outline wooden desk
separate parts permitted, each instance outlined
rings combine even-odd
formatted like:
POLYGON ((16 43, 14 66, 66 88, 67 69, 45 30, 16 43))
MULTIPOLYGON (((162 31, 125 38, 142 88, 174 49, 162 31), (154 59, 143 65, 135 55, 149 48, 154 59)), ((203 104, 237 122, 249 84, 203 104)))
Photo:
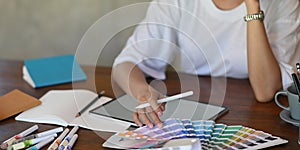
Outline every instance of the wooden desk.
MULTIPOLYGON (((298 128, 281 120, 279 114, 281 110, 274 102, 264 103, 258 103, 256 101, 248 80, 226 79, 226 89, 217 83, 224 81, 224 79, 213 79, 216 90, 212 91, 211 86, 212 79, 209 77, 199 77, 197 84, 195 81, 191 81, 189 75, 184 75, 180 76, 183 83, 189 86, 183 86, 179 83, 179 79, 177 74, 173 72, 167 74, 168 78, 165 82, 168 94, 173 94, 192 88, 197 88, 198 83, 200 87, 199 97, 201 101, 208 101, 212 94, 215 98, 222 97, 221 91, 226 90, 223 104, 230 108, 229 112, 216 121, 219 123, 223 123, 229 125, 241 125, 264 131, 281 137, 288 140, 288 144, 273 147, 273 149, 299 149, 300 147, 297 143, 298 135, 298 128)), ((7 93, 14 89, 19 89, 29 94, 38 98, 51 89, 61 89, 82 88, 100 91, 105 90, 107 95, 113 97, 114 95, 112 90, 110 73, 112 68, 98 67, 95 69, 92 67, 83 67, 88 76, 88 80, 71 84, 66 84, 48 87, 44 88, 34 89, 27 84, 22 78, 22 61, 16 61, 0 60, 0 96, 7 93)), ((90 150, 95 149, 106 149, 101 147, 102 143, 106 140, 102 137, 109 137, 112 133, 100 132, 96 133, 92 131, 84 129, 78 130, 79 138, 75 145, 74 149, 90 150), (99 133, 101 137, 97 135, 99 133)), ((34 124, 31 123, 15 121, 13 116, 0 122, 0 141, 1 143, 15 134, 20 132, 28 128, 34 124)), ((39 131, 42 131, 56 127, 55 125, 39 124, 40 128, 39 131)))

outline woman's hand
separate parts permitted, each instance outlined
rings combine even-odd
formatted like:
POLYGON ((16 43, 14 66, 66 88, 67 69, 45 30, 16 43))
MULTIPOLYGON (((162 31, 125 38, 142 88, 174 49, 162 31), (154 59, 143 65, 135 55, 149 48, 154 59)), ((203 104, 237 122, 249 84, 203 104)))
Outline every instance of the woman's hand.
POLYGON ((143 126, 141 125, 145 124, 150 128, 151 128, 155 125, 154 124, 160 128, 163 126, 163 125, 159 117, 162 116, 165 107, 165 103, 161 104, 158 104, 157 101, 159 99, 164 98, 164 95, 163 95, 152 87, 153 86, 148 85, 148 86, 143 88, 140 87, 133 91, 133 95, 139 102, 139 104, 148 103, 150 104, 150 106, 145 108, 137 109, 135 113, 134 111, 133 118, 135 122, 138 126, 143 126))
POLYGON ((159 118, 164 110, 164 108, 165 104, 157 104, 157 100, 161 98, 163 98, 163 94, 162 94, 156 90, 150 85, 146 82, 145 77, 143 73, 139 68, 139 67, 134 64, 130 62, 126 62, 118 65, 113 68, 113 70, 112 74, 114 82, 125 92, 130 95, 134 97, 138 100, 140 104, 145 103, 149 103, 150 107, 145 108, 136 110, 137 111, 133 113, 133 116, 134 120, 137 125, 141 126, 145 124, 150 127, 153 127, 153 123, 159 127, 162 127, 162 123, 160 119, 159 118))

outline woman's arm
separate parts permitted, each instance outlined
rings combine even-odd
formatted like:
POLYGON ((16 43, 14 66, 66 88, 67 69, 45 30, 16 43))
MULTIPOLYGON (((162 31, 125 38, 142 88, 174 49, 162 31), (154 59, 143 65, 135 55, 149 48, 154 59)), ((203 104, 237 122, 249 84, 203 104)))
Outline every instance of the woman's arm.
MULTIPOLYGON (((268 40, 265 28, 263 21, 258 20, 255 20, 247 22, 247 43, 248 61, 248 65, 249 79, 257 100, 261 102, 266 102, 272 100, 276 91, 282 88, 281 75, 279 65, 273 53, 270 45, 268 40)), ((250 14, 258 13, 260 10, 260 5, 259 0, 245 0, 247 8, 247 13, 250 14)))
POLYGON ((146 102, 150 103, 151 107, 143 108, 144 109, 139 109, 133 114, 133 118, 136 124, 140 126, 144 125, 145 123, 148 127, 152 128, 154 123, 155 124, 160 127, 162 126, 162 122, 159 118, 164 110, 164 104, 160 105, 157 104, 157 99, 159 99, 163 97, 163 95, 157 91, 147 83, 145 77, 143 73, 138 67, 138 66, 130 62, 126 62, 119 64, 114 67, 112 73, 113 80, 120 86, 122 90, 136 98, 139 102, 140 103, 146 103, 146 102), (148 114, 153 121, 153 123, 150 120, 147 116, 146 114, 148 114))

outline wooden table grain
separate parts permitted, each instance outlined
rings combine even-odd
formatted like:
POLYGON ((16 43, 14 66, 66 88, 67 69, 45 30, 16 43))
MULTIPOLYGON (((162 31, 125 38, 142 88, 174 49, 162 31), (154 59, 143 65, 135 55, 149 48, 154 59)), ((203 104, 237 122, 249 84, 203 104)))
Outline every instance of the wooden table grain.
MULTIPOLYGON (((260 103, 256 101, 248 79, 214 78, 204 76, 196 77, 185 74, 178 74, 172 70, 167 73, 167 80, 160 82, 153 82, 153 84, 159 83, 160 87, 164 89, 169 94, 175 94, 183 91, 192 90, 198 91, 193 98, 206 102, 222 104, 229 108, 229 112, 220 117, 216 122, 231 125, 241 125, 266 132, 288 140, 289 143, 273 147, 270 149, 299 149, 300 147, 297 142, 298 138, 298 127, 285 122, 280 119, 279 114, 282 110, 276 105, 274 101, 266 103, 260 103)), ((48 91, 54 89, 59 90, 77 88, 75 89, 82 88, 97 91, 105 90, 107 96, 114 97, 118 90, 112 90, 111 77, 111 68, 107 67, 83 66, 84 70, 87 74, 89 80, 72 83, 53 86, 42 88, 34 89, 22 79, 22 69, 23 63, 22 61, 0 60, 0 95, 4 95, 14 89, 18 89, 37 98, 39 98, 48 91)), ((109 136, 113 134, 108 132, 96 132, 81 128, 78 132, 79 136, 78 141, 75 143, 74 150, 97 150, 108 149, 101 146, 109 136)), ((0 141, 1 143, 12 136, 34 125, 34 123, 15 121, 14 116, 13 116, 4 120, 0 121, 0 141)), ((39 131, 42 131, 57 127, 56 125, 43 124, 39 124, 39 131)))

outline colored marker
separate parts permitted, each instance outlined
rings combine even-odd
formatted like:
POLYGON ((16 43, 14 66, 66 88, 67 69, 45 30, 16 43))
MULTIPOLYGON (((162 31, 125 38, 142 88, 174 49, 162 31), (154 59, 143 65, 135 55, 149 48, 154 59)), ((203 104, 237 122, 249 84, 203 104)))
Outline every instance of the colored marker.
POLYGON ((64 149, 65 150, 71 150, 74 144, 78 137, 78 134, 74 134, 74 135, 68 144, 64 149))
POLYGON ((47 150, 56 150, 60 144, 61 142, 67 134, 69 131, 69 130, 67 127, 56 140, 51 144, 47 150))
MULTIPOLYGON (((189 91, 187 92, 175 95, 165 98, 158 100, 157 103, 162 103, 178 99, 189 96, 193 95, 193 91, 189 91)), ((136 107, 136 109, 140 109, 143 108, 148 107, 151 105, 148 103, 144 103, 146 104, 142 104, 136 107)))
POLYGON ((12 145, 15 140, 16 142, 16 140, 21 138, 30 134, 38 129, 38 125, 35 125, 22 132, 16 135, 5 141, 1 144, 1 148, 4 149, 5 149, 10 145, 12 145))
POLYGON ((78 126, 75 126, 64 139, 61 143, 58 148, 58 150, 63 150, 68 144, 73 136, 77 131, 79 128, 78 126))
POLYGON ((52 137, 46 140, 42 141, 39 143, 25 150, 39 150, 41 148, 55 139, 55 137, 52 137))
POLYGON ((58 134, 54 134, 46 136, 33 139, 24 141, 25 142, 22 142, 12 145, 7 148, 7 150, 17 150, 29 147, 30 146, 40 142, 48 139, 52 137, 56 137, 57 135, 58 134))
POLYGON ((28 136, 14 141, 13 144, 18 144, 16 143, 24 142, 24 141, 36 138, 47 136, 55 133, 62 132, 63 130, 63 128, 62 127, 58 127, 58 128, 53 129, 39 133, 28 136))

